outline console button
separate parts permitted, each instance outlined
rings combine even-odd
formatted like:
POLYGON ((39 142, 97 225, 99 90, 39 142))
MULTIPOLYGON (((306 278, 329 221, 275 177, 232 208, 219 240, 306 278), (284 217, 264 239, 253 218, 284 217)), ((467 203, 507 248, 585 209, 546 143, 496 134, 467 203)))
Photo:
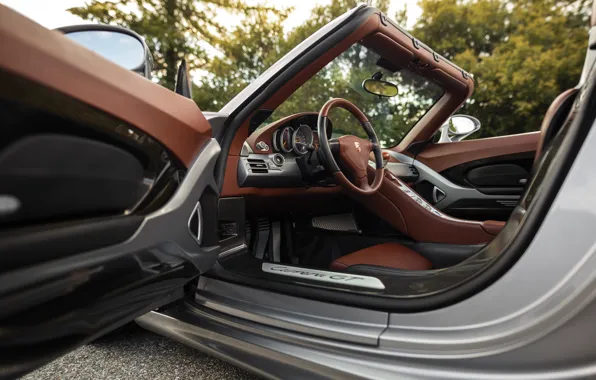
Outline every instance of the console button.
POLYGON ((263 141, 260 141, 256 143, 256 148, 260 150, 261 151, 268 151, 269 149, 269 145, 263 141))

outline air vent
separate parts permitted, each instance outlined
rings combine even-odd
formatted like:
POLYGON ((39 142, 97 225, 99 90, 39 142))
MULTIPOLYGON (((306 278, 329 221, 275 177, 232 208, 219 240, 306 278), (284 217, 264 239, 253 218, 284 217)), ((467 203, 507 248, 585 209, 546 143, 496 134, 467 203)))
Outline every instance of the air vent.
POLYGON ((506 207, 510 207, 512 208, 516 206, 519 202, 518 198, 514 200, 497 200, 497 204, 498 203, 506 207))
POLYGON ((200 202, 198 202, 193 211, 189 219, 188 225, 190 233, 200 245, 201 242, 202 234, 202 215, 200 202))
POLYGON ((248 161, 252 173, 262 173, 264 174, 268 173, 268 168, 266 163, 265 160, 259 159, 250 159, 246 160, 248 161))

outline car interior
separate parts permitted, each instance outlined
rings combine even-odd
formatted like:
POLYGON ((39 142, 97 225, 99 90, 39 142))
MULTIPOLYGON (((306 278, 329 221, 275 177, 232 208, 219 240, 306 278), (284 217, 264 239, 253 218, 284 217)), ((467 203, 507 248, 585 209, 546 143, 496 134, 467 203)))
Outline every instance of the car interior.
MULTIPOLYGON (((0 265, 0 342, 4 360, 0 370, 17 377, 152 311, 194 310, 208 282, 289 295, 317 301, 319 305, 349 306, 364 312, 416 313, 443 308, 475 295, 505 275, 533 242, 596 117, 596 70, 592 69, 595 56, 589 46, 581 82, 554 99, 537 132, 475 139, 481 122, 466 114, 466 103, 474 91, 474 77, 395 24, 376 8, 360 5, 316 31, 248 85, 217 112, 204 112, 190 97, 190 82, 176 84, 175 92, 152 82, 149 47, 136 33, 108 25, 51 31, 0 5, 0 265), (65 30, 125 34, 145 58, 140 66, 123 67, 64 37, 65 30)), ((187 71, 181 66, 178 80, 187 71)))
POLYGON ((442 128, 452 114, 465 111, 462 107, 475 88, 473 76, 437 54, 403 30, 390 22, 372 26, 372 20, 335 48, 322 56, 293 78, 244 122, 235 135, 230 148, 219 205, 220 269, 256 277, 271 274, 268 280, 279 280, 280 276, 309 277, 317 274, 309 269, 387 276, 383 282, 392 281, 392 274, 403 276, 405 271, 433 271, 455 266, 478 253, 500 233, 523 192, 544 146, 557 134, 570 110, 577 90, 566 91, 553 102, 539 132, 473 140, 440 142, 442 128), (393 99, 367 92, 364 81, 374 81, 382 78, 396 78, 400 93, 415 105, 408 118, 399 119, 394 113, 387 122, 387 113, 409 111, 392 104, 380 111, 378 107, 366 110, 377 114, 370 119, 359 109, 358 99, 385 104, 393 99), (350 51, 355 69, 348 75, 349 66, 338 64, 354 86, 335 94, 309 85, 311 77, 319 75, 329 78, 328 71, 350 51), (291 102, 295 96, 315 98, 304 102, 291 102), (342 93, 358 100, 353 103, 342 98, 342 93), (387 132, 381 135, 376 130, 380 123, 387 132), (301 104, 311 105, 310 109, 296 109, 301 104), (373 64, 363 69, 363 62, 372 60, 373 64))
MULTIPOLYGON (((191 251, 201 242, 195 262, 184 262, 205 276, 335 302, 381 308, 413 305, 412 297, 423 297, 458 286, 490 267, 502 271, 493 261, 506 255, 526 218, 526 210, 536 197, 548 165, 540 165, 576 115, 572 111, 579 89, 567 90, 554 100, 538 132, 489 138, 465 139, 481 127, 479 121, 466 115, 465 105, 474 90, 474 77, 432 50, 372 7, 362 7, 308 38, 321 40, 309 51, 300 52, 271 82, 228 115, 226 107, 234 105, 234 98, 218 113, 200 112, 193 101, 140 77, 148 68, 135 68, 140 76, 98 60, 81 58, 79 48, 60 36, 13 15, 4 16, 7 55, 2 63, 0 91, 3 131, 0 160, 0 193, 17 195, 5 199, 0 224, 5 227, 0 250, 24 254, 3 255, 4 268, 21 268, 67 255, 126 244, 140 237, 136 231, 170 210, 168 229, 155 227, 144 239, 161 244, 160 238, 176 230, 176 243, 191 251), (198 188, 179 203, 193 209, 190 219, 181 208, 170 206, 186 183, 198 188), (52 71, 37 71, 34 61, 43 60, 52 71), (208 159, 194 160, 212 145, 208 159), (213 175, 213 179, 199 181, 200 176, 213 175)), ((194 275, 189 272, 178 284, 186 284, 194 275)))

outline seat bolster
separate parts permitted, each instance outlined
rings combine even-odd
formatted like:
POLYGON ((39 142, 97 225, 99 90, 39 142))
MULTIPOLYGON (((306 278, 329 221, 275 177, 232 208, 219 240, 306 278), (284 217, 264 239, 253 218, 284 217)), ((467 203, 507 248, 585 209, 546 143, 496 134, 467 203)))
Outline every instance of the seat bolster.
POLYGON ((340 270, 345 270, 354 265, 367 265, 384 267, 396 269, 413 270, 428 270, 432 268, 431 262, 418 253, 398 243, 385 243, 366 248, 341 257, 332 262, 331 269, 340 270))

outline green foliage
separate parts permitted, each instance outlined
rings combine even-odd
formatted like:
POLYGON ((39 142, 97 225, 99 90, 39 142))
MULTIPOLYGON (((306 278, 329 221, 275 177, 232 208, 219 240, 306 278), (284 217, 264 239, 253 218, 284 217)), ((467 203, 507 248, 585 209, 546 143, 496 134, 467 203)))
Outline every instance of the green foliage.
POLYGON ((77 15, 84 19, 97 21, 101 23, 124 26, 144 36, 153 54, 155 67, 154 73, 162 85, 173 90, 178 62, 185 57, 191 70, 207 68, 210 62, 209 53, 213 53, 213 47, 220 44, 223 39, 229 39, 226 28, 215 17, 222 12, 246 15, 253 18, 256 13, 261 16, 267 13, 273 16, 281 15, 285 17, 286 11, 264 6, 249 6, 242 0, 116 0, 110 1, 92 0, 88 5, 67 9, 71 13, 77 15))
MULTIPOLYGON (((477 90, 460 113, 470 114, 482 121, 482 128, 474 137, 492 136, 537 130, 551 101, 562 91, 575 85, 579 78, 586 49, 590 0, 419 0, 422 13, 411 33, 435 50, 474 75, 477 90)), ((144 36, 154 53, 157 77, 163 85, 172 88, 178 61, 184 56, 196 78, 193 90, 194 99, 203 110, 217 110, 291 49, 324 25, 358 4, 359 0, 332 0, 330 4, 316 6, 307 20, 293 30, 284 31, 283 24, 291 10, 261 6, 249 6, 242 0, 114 0, 105 2, 92 0, 90 4, 69 11, 84 18, 129 27, 144 36), (215 20, 222 11, 240 16, 241 22, 230 31, 215 20)), ((415 78, 385 77, 400 85, 400 94, 394 99, 381 99, 362 91, 360 82, 376 71, 375 56, 360 46, 353 46, 311 79, 275 111, 273 119, 295 112, 317 111, 329 97, 345 97, 353 101, 370 115, 380 136, 389 146, 399 140, 436 97, 429 83, 415 78)), ((360 130, 345 113, 339 111, 332 118, 337 131, 356 133, 360 130)), ((379 0, 372 4, 387 13, 389 0, 379 0)), ((393 17, 402 25, 406 14, 404 9, 393 17)))
MULTIPOLYGON (((302 24, 285 34, 282 25, 287 17, 287 13, 279 14, 276 18, 267 13, 257 13, 244 19, 239 26, 226 36, 222 37, 216 46, 217 50, 222 53, 212 58, 205 72, 200 73, 199 82, 193 91, 194 99, 203 110, 218 110, 246 86, 255 79, 267 68, 297 45, 316 31, 334 19, 362 2, 355 0, 333 0, 330 5, 319 5, 314 7, 309 18, 302 24)), ((389 0, 379 0, 375 5, 380 9, 387 11, 389 0)))
POLYGON ((224 36, 214 45, 219 53, 210 59, 209 65, 205 69, 198 71, 199 83, 193 90, 193 98, 202 110, 218 110, 245 87, 288 51, 282 24, 287 17, 286 13, 274 14, 270 11, 265 9, 248 14, 234 30, 224 36))
MULTIPOLYGON (((335 97, 345 98, 358 106, 369 118, 383 146, 387 147, 396 145, 416 122, 434 103, 444 93, 439 86, 405 69, 392 73, 375 65, 380 56, 361 45, 354 45, 335 59, 308 81, 274 111, 272 121, 305 110, 318 111, 328 99, 335 97), (362 82, 377 72, 382 72, 383 79, 398 85, 398 96, 389 98, 375 96, 362 89, 362 82)), ((342 109, 333 109, 329 116, 333 124, 334 136, 349 134, 366 137, 362 128, 355 118, 348 112, 342 109)))
POLYGON ((475 76, 476 88, 472 97, 461 112, 475 116, 482 122, 482 128, 476 137, 496 136, 537 130, 550 103, 561 92, 576 85, 579 79, 587 45, 588 19, 590 12, 588 1, 554 0, 518 0, 514 1, 494 0, 420 0, 422 14, 413 31, 414 35, 438 52, 475 76))

